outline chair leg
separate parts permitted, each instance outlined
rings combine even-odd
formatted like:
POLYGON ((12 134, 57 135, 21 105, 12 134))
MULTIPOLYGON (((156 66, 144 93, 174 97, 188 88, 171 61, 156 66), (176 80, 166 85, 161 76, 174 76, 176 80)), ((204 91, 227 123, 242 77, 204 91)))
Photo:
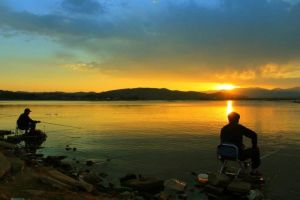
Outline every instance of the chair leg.
POLYGON ((243 168, 243 163, 239 161, 238 164, 239 162, 239 168, 235 176, 235 178, 237 178, 242 170, 243 168))
POLYGON ((219 172, 221 174, 222 174, 227 163, 227 161, 225 159, 222 163, 221 168, 219 172))
POLYGON ((249 166, 248 167, 249 164, 245 162, 240 161, 238 162, 240 167, 239 168, 237 172, 236 177, 237 178, 242 170, 247 170, 249 166))

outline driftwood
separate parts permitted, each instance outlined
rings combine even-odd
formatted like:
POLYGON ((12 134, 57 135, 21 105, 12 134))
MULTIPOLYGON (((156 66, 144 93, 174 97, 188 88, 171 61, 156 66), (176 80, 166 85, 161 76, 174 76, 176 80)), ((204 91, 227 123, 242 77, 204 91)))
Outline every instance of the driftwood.
POLYGON ((41 175, 40 174, 39 179, 41 182, 54 188, 66 190, 68 190, 72 189, 72 186, 61 182, 61 181, 55 179, 46 175, 41 175))
POLYGON ((82 180, 76 180, 56 170, 52 169, 48 169, 47 171, 46 169, 44 174, 48 177, 48 182, 51 182, 53 178, 54 179, 53 184, 57 184, 63 186, 64 186, 63 184, 64 184, 72 188, 76 188, 85 190, 86 191, 90 192, 94 189, 92 185, 82 180), (61 183, 62 183, 62 184, 58 184, 61 183))

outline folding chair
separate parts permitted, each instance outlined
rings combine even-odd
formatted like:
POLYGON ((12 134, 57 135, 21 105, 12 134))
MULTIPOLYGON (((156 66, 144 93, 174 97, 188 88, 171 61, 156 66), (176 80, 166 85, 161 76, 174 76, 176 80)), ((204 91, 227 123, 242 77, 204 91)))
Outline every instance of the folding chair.
POLYGON ((250 165, 250 162, 247 160, 240 160, 239 151, 238 147, 236 145, 232 144, 227 144, 223 143, 223 144, 218 145, 217 150, 217 154, 220 161, 221 159, 222 164, 219 173, 226 173, 225 168, 226 170, 226 165, 227 165, 229 161, 237 162, 239 167, 237 171, 234 175, 236 176, 234 177, 238 177, 240 173, 243 169, 247 169, 250 165))

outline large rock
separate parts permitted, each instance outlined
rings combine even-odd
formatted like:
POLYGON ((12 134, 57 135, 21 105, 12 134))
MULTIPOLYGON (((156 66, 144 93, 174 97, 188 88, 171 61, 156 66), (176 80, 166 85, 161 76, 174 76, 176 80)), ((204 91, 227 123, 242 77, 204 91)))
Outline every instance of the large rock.
POLYGON ((121 182, 122 186, 124 186, 132 188, 138 191, 147 192, 155 192, 162 191, 164 188, 164 181, 158 179, 153 177, 151 177, 147 178, 133 179, 121 182))
POLYGON ((11 168, 11 164, 9 160, 8 160, 6 156, 4 156, 0 151, 0 178, 2 177, 9 172, 11 168))
POLYGON ((67 156, 47 156, 44 160, 45 164, 48 165, 56 167, 61 165, 62 159, 63 161, 66 157, 67 159, 67 156))
POLYGON ((101 177, 96 173, 87 173, 89 174, 85 174, 83 177, 83 180, 87 182, 88 183, 95 185, 96 185, 102 182, 103 181, 101 177))

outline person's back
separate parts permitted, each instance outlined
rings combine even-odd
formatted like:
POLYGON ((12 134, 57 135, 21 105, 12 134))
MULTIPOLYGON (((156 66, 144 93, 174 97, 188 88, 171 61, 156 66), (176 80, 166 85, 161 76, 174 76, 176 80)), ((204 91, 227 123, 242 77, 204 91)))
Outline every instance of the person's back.
POLYGON ((27 115, 24 113, 22 113, 19 117, 17 121, 17 125, 19 129, 24 130, 29 126, 29 122, 28 117, 29 119, 28 115, 27 115))
POLYGON ((245 136, 252 139, 252 143, 253 147, 256 147, 257 145, 257 134, 253 131, 237 123, 229 123, 222 128, 220 138, 221 136, 221 143, 227 143, 236 145, 239 149, 240 150, 242 150, 244 148, 243 141, 243 136, 245 136))
POLYGON ((253 174, 257 173, 257 168, 259 167, 260 163, 260 155, 259 150, 257 146, 257 134, 253 131, 239 124, 240 115, 237 113, 233 112, 228 115, 228 117, 229 123, 222 128, 221 131, 220 136, 221 144, 223 143, 232 144, 236 145, 239 149, 240 159, 246 159, 251 158, 252 162, 252 172, 253 174), (252 143, 252 148, 245 149, 243 142, 243 136, 245 136, 251 139, 252 143))

